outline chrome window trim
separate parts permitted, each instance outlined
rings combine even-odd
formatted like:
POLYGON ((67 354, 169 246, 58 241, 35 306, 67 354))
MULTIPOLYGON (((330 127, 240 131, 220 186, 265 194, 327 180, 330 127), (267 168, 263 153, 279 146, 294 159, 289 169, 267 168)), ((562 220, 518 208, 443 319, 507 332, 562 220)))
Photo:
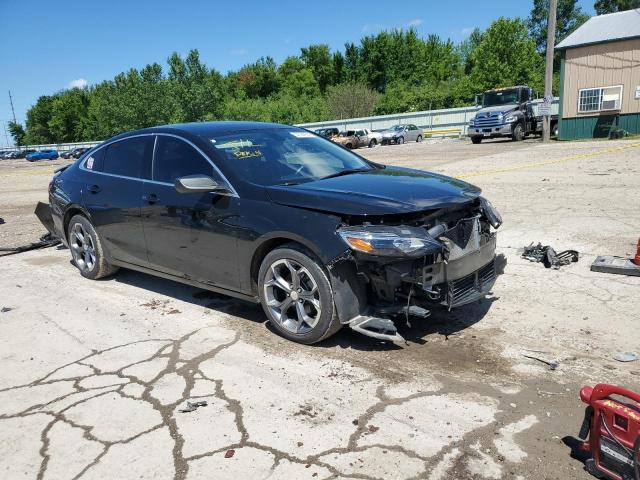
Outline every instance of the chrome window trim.
MULTIPOLYGON (((227 194, 223 193, 219 193, 219 195, 235 197, 240 198, 236 190, 226 177, 209 157, 197 146, 190 141, 178 135, 163 132, 159 133, 154 132, 152 133, 145 133, 133 135, 111 141, 100 146, 93 151, 94 153, 114 143, 132 138, 148 136, 155 136, 152 153, 151 175, 153 179, 153 169, 158 136, 162 135, 176 138, 183 141, 193 147, 215 170, 230 189, 231 193, 227 194)), ((136 177, 132 177, 86 169, 85 164, 92 155, 89 155, 79 163, 79 169, 88 173, 103 175, 112 177, 138 181, 174 187, 174 184, 156 181, 152 179, 145 179, 136 177)))
MULTIPOLYGON (((230 196, 240 198, 237 192, 231 183, 212 160, 196 145, 187 139, 178 135, 174 134, 166 133, 157 133, 154 135, 160 136, 164 136, 173 137, 178 139, 186 143, 196 150, 213 168, 224 182, 231 190, 231 194, 220 193, 220 195, 230 196)), ((155 159, 155 150, 157 143, 157 139, 154 147, 152 161, 152 177, 153 179, 153 174, 155 159)), ((166 183, 164 182, 155 182, 158 183, 166 183)))

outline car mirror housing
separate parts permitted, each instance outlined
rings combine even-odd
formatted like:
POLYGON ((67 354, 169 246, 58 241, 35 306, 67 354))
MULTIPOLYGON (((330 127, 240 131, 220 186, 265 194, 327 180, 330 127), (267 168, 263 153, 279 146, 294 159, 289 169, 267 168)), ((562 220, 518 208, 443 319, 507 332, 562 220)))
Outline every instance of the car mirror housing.
POLYGON ((228 193, 229 189, 224 185, 205 175, 191 175, 178 178, 175 179, 174 185, 177 192, 182 193, 204 193, 208 192, 223 193, 228 193))

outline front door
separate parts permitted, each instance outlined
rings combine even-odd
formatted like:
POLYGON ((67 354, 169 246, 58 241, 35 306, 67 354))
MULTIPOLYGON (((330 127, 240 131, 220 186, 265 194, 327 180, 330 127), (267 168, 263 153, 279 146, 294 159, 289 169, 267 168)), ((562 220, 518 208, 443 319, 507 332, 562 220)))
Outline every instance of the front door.
POLYGON ((142 198, 142 215, 145 235, 147 240, 147 253, 151 268, 173 275, 229 289, 239 289, 236 230, 230 225, 235 217, 239 202, 237 198, 215 193, 178 193, 174 186, 175 178, 202 173, 224 184, 209 159, 192 145, 183 139, 169 135, 158 135, 153 159, 152 180, 144 183, 142 198))

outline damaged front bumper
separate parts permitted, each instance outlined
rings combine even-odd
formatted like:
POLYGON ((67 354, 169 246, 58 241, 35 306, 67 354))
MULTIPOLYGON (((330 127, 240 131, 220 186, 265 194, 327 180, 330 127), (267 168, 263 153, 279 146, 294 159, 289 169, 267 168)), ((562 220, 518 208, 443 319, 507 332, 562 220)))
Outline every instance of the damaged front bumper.
POLYGON ((496 236, 486 215, 477 211, 474 215, 439 224, 440 228, 425 226, 424 231, 438 233, 419 251, 421 256, 378 256, 351 250, 329 265, 337 299, 336 304, 341 321, 360 333, 382 340, 402 341, 394 322, 398 320, 408 321, 409 317, 427 318, 432 308, 443 308, 450 309, 468 304, 483 298, 490 292, 497 278, 495 263, 496 236), (354 294, 344 293, 343 286, 348 286, 354 294))

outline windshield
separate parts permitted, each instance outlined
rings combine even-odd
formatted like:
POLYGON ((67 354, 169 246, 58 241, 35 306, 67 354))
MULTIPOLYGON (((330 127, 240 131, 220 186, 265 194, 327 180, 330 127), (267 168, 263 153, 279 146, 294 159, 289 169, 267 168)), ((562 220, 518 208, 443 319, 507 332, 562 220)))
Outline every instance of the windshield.
POLYGON ((483 107, 497 106, 502 105, 519 103, 519 90, 516 89, 512 90, 494 91, 488 92, 483 93, 483 107))
POLYGON ((404 130, 404 125, 396 125, 396 126, 389 128, 388 131, 400 131, 404 130))
POLYGON ((276 128, 246 131, 216 137, 211 139, 212 144, 228 166, 239 177, 251 183, 266 186, 282 184, 297 184, 316 180, 353 170, 369 170, 373 168, 368 162, 330 141, 301 130, 276 128))
POLYGON ((338 135, 341 137, 347 137, 352 136, 356 133, 353 131, 344 131, 346 132, 342 132, 338 135))

